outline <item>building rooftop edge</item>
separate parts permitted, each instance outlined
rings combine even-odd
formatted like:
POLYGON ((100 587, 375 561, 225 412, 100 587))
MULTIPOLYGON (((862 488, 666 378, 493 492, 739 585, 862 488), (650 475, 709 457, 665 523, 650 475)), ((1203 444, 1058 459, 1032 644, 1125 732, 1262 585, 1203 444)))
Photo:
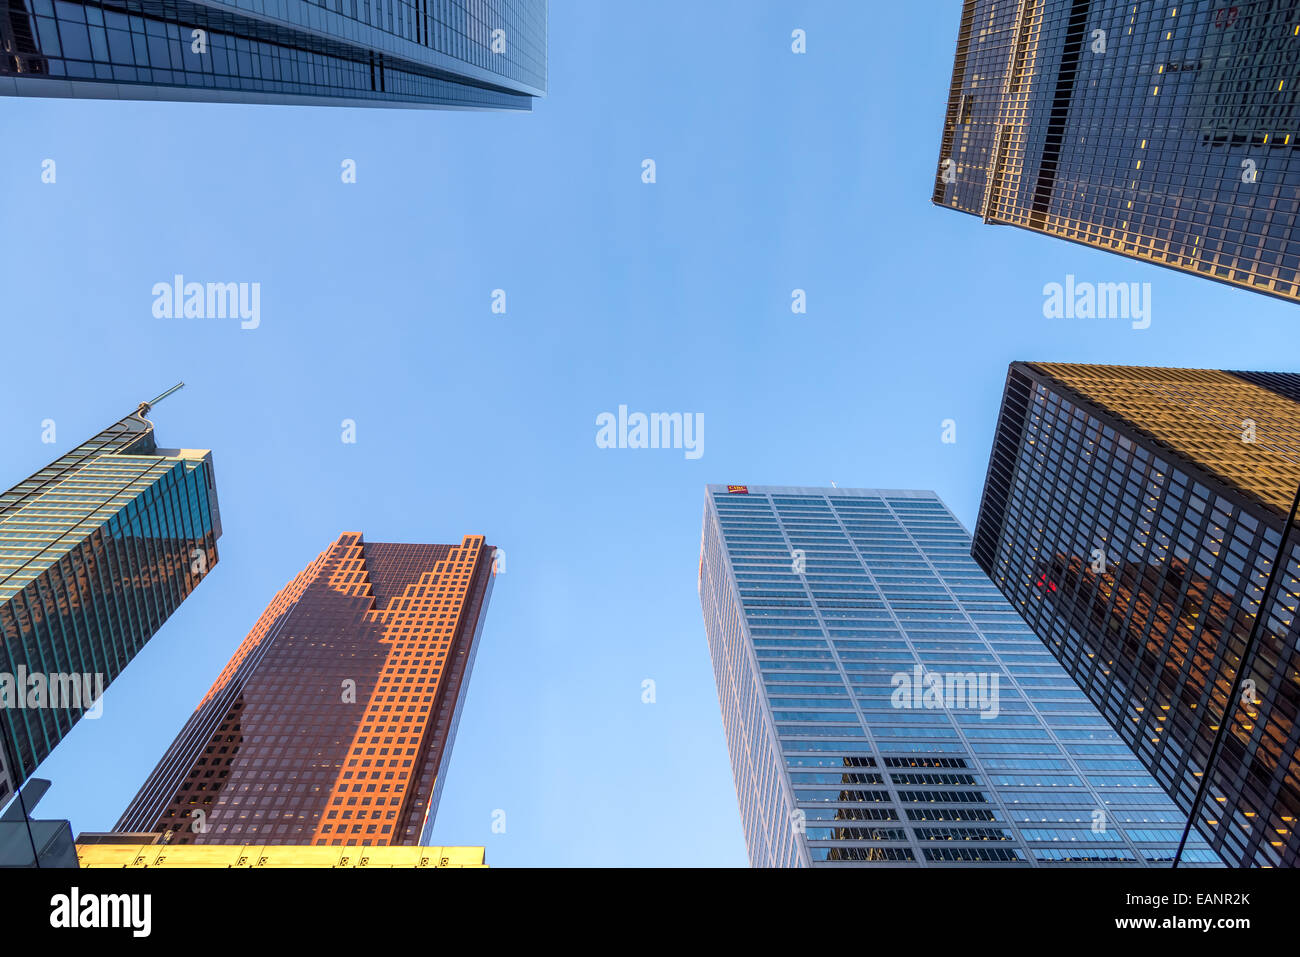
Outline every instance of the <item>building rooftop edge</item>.
MULTIPOLYGON (((939 495, 931 490, 839 487, 758 485, 754 484, 734 483, 754 492, 773 494, 841 495, 854 496, 888 496, 898 498, 911 498, 940 499, 939 495)), ((726 492, 733 485, 708 483, 705 488, 709 492, 726 492)))

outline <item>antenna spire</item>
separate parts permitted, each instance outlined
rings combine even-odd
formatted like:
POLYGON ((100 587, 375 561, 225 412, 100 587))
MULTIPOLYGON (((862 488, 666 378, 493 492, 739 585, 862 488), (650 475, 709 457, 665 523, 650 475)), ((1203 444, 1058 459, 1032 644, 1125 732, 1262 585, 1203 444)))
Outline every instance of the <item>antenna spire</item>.
POLYGON ((137 412, 138 415, 143 416, 147 415, 156 404, 184 387, 184 382, 179 382, 152 400, 140 403, 137 412))

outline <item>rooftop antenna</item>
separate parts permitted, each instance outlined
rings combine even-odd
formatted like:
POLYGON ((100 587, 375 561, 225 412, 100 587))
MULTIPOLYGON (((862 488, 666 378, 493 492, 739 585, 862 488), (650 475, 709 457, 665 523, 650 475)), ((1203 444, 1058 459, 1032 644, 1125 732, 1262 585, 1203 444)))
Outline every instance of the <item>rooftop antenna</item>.
POLYGON ((150 401, 140 403, 137 409, 137 415, 143 417, 149 414, 153 406, 184 387, 183 381, 178 383, 150 401))

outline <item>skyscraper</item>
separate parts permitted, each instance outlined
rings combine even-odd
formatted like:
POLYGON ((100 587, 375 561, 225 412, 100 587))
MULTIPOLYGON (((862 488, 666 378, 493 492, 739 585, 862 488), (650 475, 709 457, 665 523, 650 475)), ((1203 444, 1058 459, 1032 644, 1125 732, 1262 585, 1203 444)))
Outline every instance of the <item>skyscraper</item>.
POLYGON ((534 97, 546 95, 547 0, 137 0, 0 0, 0 95, 175 100, 222 102, 529 110, 534 97))
POLYGON ((938 205, 982 217, 984 222, 1013 225, 1295 301, 1300 299, 1300 236, 1295 229, 1300 193, 1296 58, 1300 50, 1300 24, 1294 4, 1272 0, 1193 0, 1166 5, 1112 0, 965 0, 932 199, 938 205))
POLYGON ((203 450, 158 448, 149 415, 152 403, 141 403, 137 410, 0 495, 0 741, 0 804, 31 774, 83 714, 97 705, 98 694, 118 675, 219 560, 215 543, 222 533, 210 452, 203 450))
MULTIPOLYGON (((1185 819, 968 555, 970 536, 933 492, 709 485, 706 495, 699 587, 750 860, 753 866, 884 864, 1049 866, 1058 864, 1167 866, 1175 853, 1185 819)), ((1194 834, 1185 856, 1188 863, 1218 864, 1218 857, 1194 834)))
POLYGON ((1300 845, 1295 826, 1300 804, 1297 710, 1300 706, 1297 596, 1300 592, 1300 536, 1291 535, 1269 595, 1264 600, 1300 482, 1300 375, 1016 362, 1010 366, 973 544, 973 556, 1184 812, 1192 809, 1217 736, 1222 740, 1197 816, 1197 825, 1227 863, 1237 866, 1300 864, 1300 845), (1261 601, 1265 605, 1260 637, 1245 662, 1240 695, 1232 694, 1261 601))
POLYGON ((494 579, 493 549, 479 536, 466 536, 459 545, 369 543, 358 533, 345 533, 276 595, 119 820, 116 832, 153 833, 172 844, 324 845, 427 845, 494 579))

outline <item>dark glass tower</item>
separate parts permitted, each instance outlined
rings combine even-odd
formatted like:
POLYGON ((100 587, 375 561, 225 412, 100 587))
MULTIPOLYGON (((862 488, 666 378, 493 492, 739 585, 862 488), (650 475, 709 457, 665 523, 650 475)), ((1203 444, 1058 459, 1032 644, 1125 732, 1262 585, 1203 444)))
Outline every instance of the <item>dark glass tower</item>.
POLYGON ((1273 591, 1263 598, 1300 482, 1300 375, 1016 362, 1009 371, 973 545, 973 556, 1181 808, 1190 811, 1226 711, 1228 724, 1196 824, 1225 860, 1235 866, 1300 865, 1296 818, 1300 811, 1300 650, 1296 610, 1300 584, 1300 535, 1291 535, 1273 591), (1260 603, 1265 616, 1258 644, 1244 664, 1244 693, 1227 707, 1260 603))
POLYGON ((221 529, 210 453, 202 450, 158 448, 146 402, 139 409, 0 495, 0 671, 9 676, 42 676, 48 681, 46 707, 25 706, 35 685, 17 686, 29 696, 23 703, 0 694, 4 749, 0 749, 0 804, 26 779, 92 704, 85 690, 109 685, 218 561, 216 545, 221 529), (59 675, 59 695, 55 695, 53 675, 59 675))
POLYGON ((1294 228, 1300 205, 1300 113, 1297 109, 1300 11, 1292 0, 1198 0, 1161 4, 1114 0, 965 0, 933 193, 934 204, 982 217, 986 223, 1009 224, 1295 301, 1300 299, 1300 233, 1294 228))
MULTIPOLYGON (((706 496, 699 588, 750 861, 753 866, 865 866, 883 864, 930 866, 1169 866, 1186 820, 969 556, 970 536, 933 492, 709 485, 706 496)), ((1220 860, 1195 834, 1184 859, 1208 867, 1220 860)))
POLYGON ((493 550, 481 537, 465 537, 460 545, 366 543, 358 533, 346 533, 277 594, 119 820, 114 831, 162 835, 155 840, 175 844, 338 845, 427 845, 494 579, 493 550))
POLYGON ((546 95, 547 0, 195 0, 0 0, 0 95, 176 100, 222 102, 529 110, 534 97, 546 95))

